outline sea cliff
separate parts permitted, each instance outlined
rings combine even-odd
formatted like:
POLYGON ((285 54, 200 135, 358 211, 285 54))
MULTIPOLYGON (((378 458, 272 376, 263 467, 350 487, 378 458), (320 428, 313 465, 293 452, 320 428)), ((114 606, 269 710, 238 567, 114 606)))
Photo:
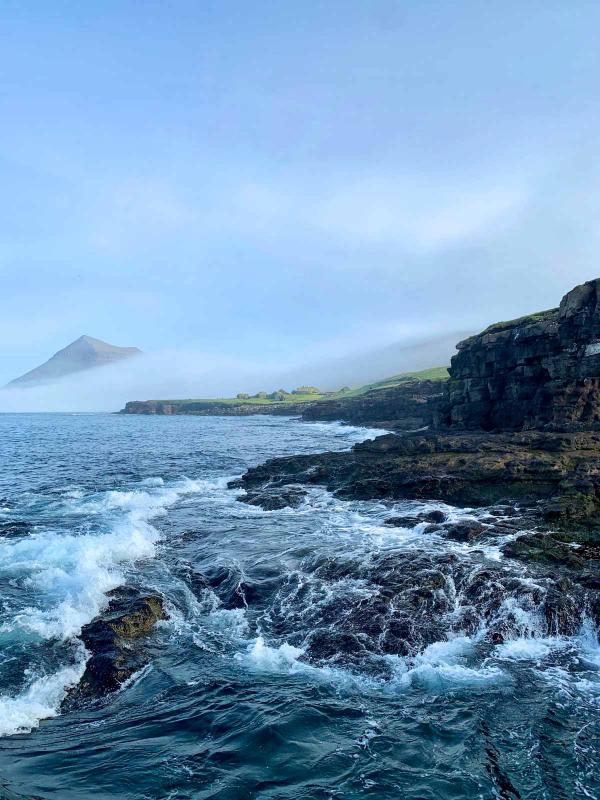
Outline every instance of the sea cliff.
POLYGON ((600 280, 594 280, 577 287, 564 297, 558 308, 513 321, 493 325, 481 333, 458 344, 458 354, 453 358, 443 403, 438 416, 438 426, 467 429, 504 430, 540 429, 561 430, 583 430, 598 427, 600 420, 600 280))
MULTIPOLYGON (((459 344, 442 391, 423 398, 420 420, 429 426, 427 430, 390 433, 356 446, 351 451, 274 459, 247 472, 240 483, 251 496, 267 503, 269 491, 284 497, 284 488, 321 484, 343 499, 430 499, 465 506, 489 507, 492 532, 498 506, 508 506, 515 517, 515 530, 531 530, 504 549, 507 556, 563 566, 576 571, 578 580, 600 589, 600 291, 600 278, 577 287, 564 297, 558 308, 510 322, 496 324, 459 344)), ((436 529, 450 535, 442 523, 436 529)), ((393 409, 383 416, 394 417, 393 409)))

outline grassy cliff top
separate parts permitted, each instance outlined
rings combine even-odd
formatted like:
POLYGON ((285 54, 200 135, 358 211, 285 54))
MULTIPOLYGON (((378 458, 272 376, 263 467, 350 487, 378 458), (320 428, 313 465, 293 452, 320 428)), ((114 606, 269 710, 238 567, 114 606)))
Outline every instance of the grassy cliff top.
POLYGON ((559 311, 558 307, 544 311, 538 312, 518 318, 513 320, 494 323, 483 331, 484 334, 498 332, 510 328, 546 321, 550 321, 557 317, 559 311))
POLYGON ((433 367, 426 370, 401 373, 377 382, 354 388, 346 387, 337 391, 326 392, 318 390, 314 387, 308 387, 311 391, 303 393, 298 390, 291 392, 285 392, 281 390, 271 393, 261 392, 251 396, 243 394, 233 398, 199 398, 152 400, 147 402, 165 403, 173 405, 189 404, 190 403, 210 405, 277 405, 285 403, 293 404, 304 403, 355 396, 374 390, 390 388, 415 380, 425 380, 442 381, 448 378, 448 371, 446 367, 433 367))

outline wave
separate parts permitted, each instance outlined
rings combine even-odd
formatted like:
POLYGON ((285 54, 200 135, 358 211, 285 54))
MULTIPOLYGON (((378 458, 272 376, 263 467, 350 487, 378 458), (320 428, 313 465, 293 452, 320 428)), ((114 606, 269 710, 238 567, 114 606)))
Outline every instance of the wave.
MULTIPOLYGON (((87 526, 95 516, 106 533, 62 533, 43 531, 20 540, 0 543, 0 575, 18 583, 25 591, 32 602, 16 611, 0 628, 0 632, 14 636, 34 636, 34 640, 77 641, 83 627, 103 611, 108 602, 108 593, 124 583, 126 571, 137 562, 153 558, 161 535, 151 522, 184 495, 201 492, 222 491, 227 480, 212 481, 183 479, 164 489, 161 480, 144 481, 142 487, 127 491, 111 491, 85 498, 68 498, 70 514, 83 517, 87 526)), ((0 699, 0 736, 33 729, 41 719, 56 715, 68 689, 79 681, 85 668, 86 656, 81 645, 73 662, 48 675, 34 676, 26 689, 14 696, 0 699)))
POLYGON ((27 688, 15 696, 0 696, 0 736, 7 736, 28 732, 38 727, 41 720, 57 716, 61 705, 69 690, 79 682, 85 670, 87 654, 82 645, 77 650, 74 663, 64 667, 52 674, 40 676, 31 681, 27 688))

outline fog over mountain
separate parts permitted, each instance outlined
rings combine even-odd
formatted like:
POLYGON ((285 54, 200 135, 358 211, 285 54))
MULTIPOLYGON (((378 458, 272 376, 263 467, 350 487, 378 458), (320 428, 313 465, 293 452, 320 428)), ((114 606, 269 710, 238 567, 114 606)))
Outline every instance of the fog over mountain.
POLYGON ((10 385, 0 392, 0 411, 117 411, 132 399, 206 398, 235 395, 239 392, 271 391, 281 387, 290 389, 301 384, 315 384, 324 390, 337 389, 344 385, 358 385, 380 379, 400 372, 416 370, 433 365, 448 365, 457 340, 465 335, 462 331, 429 339, 419 339, 379 348, 359 347, 349 356, 331 354, 316 358, 311 353, 303 360, 283 366, 279 360, 261 358, 247 359, 216 357, 207 352, 184 350, 164 350, 141 354, 137 358, 122 359, 98 369, 89 369, 42 384, 10 385))
MULTIPOLYGON (((229 387, 230 371, 283 374, 303 365, 359 361, 354 355, 431 340, 552 306, 570 287, 598 275, 600 172, 596 159, 600 112, 595 100, 600 69, 600 4, 550 1, 528 5, 509 0, 494 14, 484 3, 408 3, 392 0, 316 3, 150 2, 144 14, 132 0, 111 4, 42 3, 10 3, 2 10, 3 40, 0 69, 16 78, 3 84, 0 220, 0 386, 26 371, 86 331, 157 354, 167 352, 163 390, 172 395, 185 385, 203 395, 229 387), (166 387, 167 367, 182 362, 211 364, 211 382, 183 379, 166 387)), ((127 395, 156 394, 144 381, 127 395)))
POLYGON ((14 379, 7 384, 6 388, 29 387, 46 384, 57 380, 68 375, 116 363, 120 361, 141 355, 141 350, 135 347, 121 347, 115 346, 89 336, 84 335, 56 353, 49 359, 41 365, 14 379))

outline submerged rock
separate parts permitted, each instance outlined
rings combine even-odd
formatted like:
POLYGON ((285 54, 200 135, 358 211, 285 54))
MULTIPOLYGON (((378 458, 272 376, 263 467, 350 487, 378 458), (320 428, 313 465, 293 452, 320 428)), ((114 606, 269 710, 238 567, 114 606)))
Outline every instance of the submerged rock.
POLYGON ((32 529, 30 524, 24 521, 16 520, 11 522, 0 523, 0 538, 15 538, 27 535, 31 532, 32 529))

